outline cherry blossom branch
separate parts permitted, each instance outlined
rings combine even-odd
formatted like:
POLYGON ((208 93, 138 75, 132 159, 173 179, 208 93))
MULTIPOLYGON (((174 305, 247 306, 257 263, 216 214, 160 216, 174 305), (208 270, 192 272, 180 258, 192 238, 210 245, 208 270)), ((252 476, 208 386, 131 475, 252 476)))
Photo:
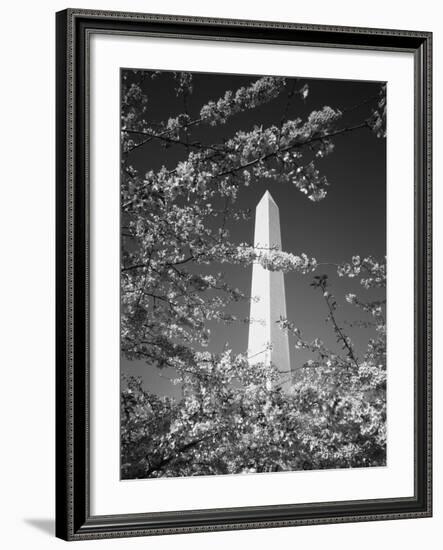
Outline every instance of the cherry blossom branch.
MULTIPOLYGON (((191 449, 196 447, 208 439, 214 436, 218 432, 214 432, 202 437, 192 441, 182 446, 175 449, 176 452, 174 454, 162 459, 161 461, 154 466, 149 468, 146 472, 147 478, 153 473, 163 469, 167 465, 173 460, 177 459, 177 455, 183 454, 191 449)), ((147 458, 148 462, 149 460, 148 456, 147 458)))
POLYGON ((314 282, 310 285, 321 290, 329 311, 329 315, 328 317, 331 321, 339 342, 342 342, 343 346, 347 351, 348 356, 358 369, 359 365, 349 338, 343 333, 336 320, 334 312, 336 308, 336 303, 334 298, 327 289, 327 275, 323 275, 314 277, 314 282))
MULTIPOLYGON (((214 179, 234 174, 242 170, 245 170, 262 162, 265 162, 277 157, 283 153, 314 144, 330 138, 335 137, 364 128, 371 128, 366 120, 364 122, 350 127, 341 128, 335 131, 315 136, 305 141, 298 141, 286 147, 278 149, 270 153, 261 156, 248 162, 212 175, 211 178, 214 179)), ((122 205, 123 211, 133 204, 138 199, 134 197, 122 205)), ((142 191, 147 188, 150 182, 146 182, 141 186, 139 191, 142 191)), ((177 172, 177 167, 168 172, 169 177, 177 172)), ((216 156, 209 156, 204 159, 205 162, 211 161, 216 156)))

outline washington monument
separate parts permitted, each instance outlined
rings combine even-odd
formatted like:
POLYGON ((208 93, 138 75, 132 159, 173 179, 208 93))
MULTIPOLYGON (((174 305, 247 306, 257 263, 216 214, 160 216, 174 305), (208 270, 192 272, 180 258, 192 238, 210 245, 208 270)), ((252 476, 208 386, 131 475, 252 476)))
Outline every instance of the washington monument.
MULTIPOLYGON (((248 348, 249 364, 255 364, 261 362, 268 364, 273 363, 281 373, 280 386, 287 391, 291 385, 291 375, 288 336, 286 332, 280 329, 277 323, 281 316, 286 318, 286 304, 284 276, 283 272, 266 270, 257 261, 253 266, 252 275, 250 317, 248 348)), ((279 209, 270 193, 266 191, 256 208, 254 239, 254 246, 257 250, 275 248, 281 249, 281 239, 279 209)))

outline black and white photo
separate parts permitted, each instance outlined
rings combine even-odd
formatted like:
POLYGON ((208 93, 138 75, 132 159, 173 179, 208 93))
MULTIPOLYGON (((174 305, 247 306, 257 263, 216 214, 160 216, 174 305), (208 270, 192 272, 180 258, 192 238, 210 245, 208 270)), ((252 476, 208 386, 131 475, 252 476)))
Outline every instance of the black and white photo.
POLYGON ((121 480, 131 479, 375 467, 386 466, 386 389, 386 166, 386 82, 167 71, 125 68, 121 69, 121 273, 121 414, 121 480))

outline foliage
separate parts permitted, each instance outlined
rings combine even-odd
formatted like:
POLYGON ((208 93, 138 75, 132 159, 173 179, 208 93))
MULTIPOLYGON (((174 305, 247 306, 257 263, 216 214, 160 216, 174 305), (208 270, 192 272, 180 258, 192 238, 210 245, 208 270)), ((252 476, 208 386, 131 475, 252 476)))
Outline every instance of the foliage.
MULTIPOLYGON (((282 120, 280 124, 237 131, 221 143, 204 144, 192 137, 193 128, 226 125, 234 116, 268 103, 285 93, 290 101, 304 101, 310 91, 307 85, 291 87, 285 78, 263 77, 202 106, 196 119, 187 112, 187 97, 193 93, 193 78, 189 73, 173 74, 175 95, 183 97, 184 112, 159 123, 148 122, 149 97, 144 92, 144 80, 159 78, 157 72, 123 71, 122 122, 121 202, 123 229, 121 280, 122 309, 121 326, 121 349, 127 359, 142 359, 152 368, 171 368, 182 393, 181 399, 159 397, 144 389, 140 380, 131 377, 124 381, 121 398, 122 474, 124 478, 231 473, 378 465, 385 463, 385 328, 382 301, 364 302, 351 293, 346 298, 371 317, 378 336, 370 341, 365 356, 359 361, 351 343, 336 319, 337 303, 330 293, 327 277, 316 277, 313 284, 324 296, 330 323, 345 352, 341 356, 327 349, 321 341, 305 342, 297 328, 288 320, 281 319, 281 328, 296 336, 297 346, 313 353, 314 359, 307 362, 289 394, 281 390, 276 367, 259 364, 249 365, 247 358, 228 349, 218 356, 205 351, 210 335, 207 321, 233 322, 237 318, 228 312, 230 303, 251 298, 224 280, 222 274, 205 274, 205 266, 236 264, 247 267, 258 261, 265 269, 309 274, 319 268, 316 260, 303 253, 297 255, 276 249, 256 249, 251 244, 232 241, 228 228, 230 221, 249 217, 235 205, 239 189, 263 178, 289 183, 314 202, 323 200, 331 184, 320 170, 321 159, 333 153, 335 136, 366 129, 383 138, 384 92, 383 88, 371 116, 351 128, 342 125, 342 112, 328 106, 312 112, 306 119, 282 120), (151 142, 182 149, 184 154, 172 170, 165 167, 140 174, 131 159, 135 151, 151 142)), ((337 267, 338 276, 353 278, 360 275, 364 290, 385 285, 385 265, 371 258, 354 257, 351 262, 337 267)))

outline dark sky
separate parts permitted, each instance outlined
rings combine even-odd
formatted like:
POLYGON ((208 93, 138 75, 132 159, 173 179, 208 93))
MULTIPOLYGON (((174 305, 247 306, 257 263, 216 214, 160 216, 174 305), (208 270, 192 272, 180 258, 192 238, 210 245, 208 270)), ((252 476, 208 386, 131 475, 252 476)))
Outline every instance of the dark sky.
MULTIPOLYGON (((339 263, 350 260, 352 255, 384 257, 386 253, 386 140, 377 138, 366 128, 335 138, 335 150, 331 155, 317 162, 317 166, 331 184, 326 198, 315 204, 290 184, 267 180, 254 182, 239 193, 239 207, 254 209, 267 188, 279 207, 283 250, 297 254, 303 252, 321 262, 339 263)), ((232 135, 235 131, 252 129, 255 124, 266 126, 279 123, 286 111, 285 119, 306 118, 312 110, 317 110, 326 105, 343 111, 349 109, 341 122, 343 127, 351 126, 369 117, 374 101, 353 109, 378 93, 380 82, 310 79, 298 79, 296 86, 309 85, 309 95, 304 103, 299 97, 293 98, 287 109, 287 93, 282 93, 277 99, 252 111, 241 113, 222 126, 212 127, 201 125, 192 132, 193 138, 209 144, 217 142, 232 135)), ((325 303, 319 291, 310 287, 313 275, 285 274, 287 310, 288 319, 294 322, 308 339, 321 338, 333 349, 337 350, 331 326, 325 323, 327 312, 325 303)), ((227 90, 235 90, 256 80, 257 76, 193 73, 193 93, 187 100, 190 116, 197 119, 201 107, 209 100, 217 100, 227 90)), ((153 124, 183 112, 183 98, 175 96, 173 80, 170 73, 164 72, 154 80, 146 79, 145 89, 149 98, 147 120, 153 124)), ((178 147, 164 149, 153 141, 132 154, 131 163, 143 173, 150 169, 158 169, 163 165, 172 168, 186 156, 186 149, 178 147)), ((344 293, 356 292, 363 298, 385 297, 364 290, 356 281, 336 277, 332 268, 320 268, 316 274, 330 273, 331 288, 340 306, 337 315, 341 323, 363 318, 359 310, 344 301, 344 293)), ((208 351, 221 352, 226 342, 235 352, 242 353, 247 349, 248 324, 236 323, 231 326, 211 324, 211 340, 208 351)), ((158 372, 140 361, 129 362, 122 357, 121 371, 143 377, 146 388, 160 394, 176 394, 176 387, 170 384, 167 371, 158 372)), ((222 269, 228 281, 246 292, 250 291, 252 267, 229 266, 225 264, 222 269)), ((254 219, 230 224, 231 240, 239 242, 253 242, 254 219)), ((347 333, 355 340, 357 349, 361 355, 372 333, 369 329, 347 328, 347 333)), ((309 356, 294 349, 290 340, 292 368, 296 368, 309 356)), ((249 303, 241 302, 231 310, 244 318, 249 315, 249 303)), ((291 89, 293 79, 288 79, 287 89, 291 89)), ((220 266, 214 266, 214 271, 220 271, 220 266)))

